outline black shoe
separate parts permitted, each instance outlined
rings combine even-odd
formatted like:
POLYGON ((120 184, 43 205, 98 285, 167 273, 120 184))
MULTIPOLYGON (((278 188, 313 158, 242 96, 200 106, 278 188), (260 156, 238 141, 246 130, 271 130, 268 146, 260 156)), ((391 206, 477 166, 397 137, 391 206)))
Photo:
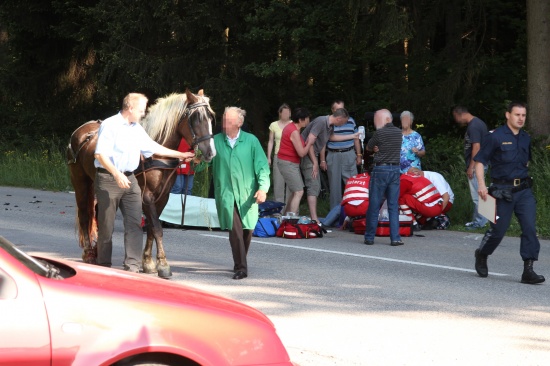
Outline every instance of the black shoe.
POLYGON ((364 244, 369 245, 373 245, 374 243, 374 241, 365 239, 364 242, 364 244))
POLYGON ((413 232, 416 232, 421 231, 421 227, 418 223, 414 223, 416 224, 413 224, 412 228, 413 232))
POLYGON ((400 240, 401 241, 393 241, 389 244, 392 246, 399 246, 404 245, 404 242, 400 240))
POLYGON ((521 283, 532 284, 536 284, 541 283, 545 281, 545 277, 534 272, 533 267, 533 260, 528 260, 524 261, 524 271, 522 275, 521 282, 521 283))
POLYGON ((476 249, 475 252, 475 267, 476 271, 480 277, 488 277, 487 255, 480 253, 480 249, 476 249))
POLYGON ((242 271, 238 271, 238 272, 234 274, 233 279, 238 280, 242 279, 247 277, 247 274, 246 273, 242 271))

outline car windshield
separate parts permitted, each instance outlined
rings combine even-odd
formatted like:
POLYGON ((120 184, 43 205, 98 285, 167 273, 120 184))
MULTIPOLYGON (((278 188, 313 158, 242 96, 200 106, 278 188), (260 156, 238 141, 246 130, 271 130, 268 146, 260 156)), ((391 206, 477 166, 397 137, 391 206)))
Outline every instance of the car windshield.
POLYGON ((18 248, 12 243, 0 235, 0 247, 11 255, 28 268, 37 274, 42 276, 49 277, 50 269, 44 264, 32 257, 22 251, 18 248))

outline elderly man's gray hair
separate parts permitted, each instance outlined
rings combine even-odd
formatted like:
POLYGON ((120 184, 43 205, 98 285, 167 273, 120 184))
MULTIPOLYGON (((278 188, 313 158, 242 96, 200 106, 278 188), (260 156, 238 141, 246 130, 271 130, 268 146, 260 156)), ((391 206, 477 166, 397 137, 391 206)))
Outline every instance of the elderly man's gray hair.
POLYGON ((225 108, 224 114, 230 111, 237 113, 239 120, 239 121, 242 125, 246 116, 246 112, 245 110, 238 107, 232 106, 225 108))
POLYGON ((403 111, 400 116, 400 120, 401 119, 404 117, 408 117, 406 116, 410 117, 412 123, 413 119, 414 121, 414 116, 412 112, 408 111, 403 111))

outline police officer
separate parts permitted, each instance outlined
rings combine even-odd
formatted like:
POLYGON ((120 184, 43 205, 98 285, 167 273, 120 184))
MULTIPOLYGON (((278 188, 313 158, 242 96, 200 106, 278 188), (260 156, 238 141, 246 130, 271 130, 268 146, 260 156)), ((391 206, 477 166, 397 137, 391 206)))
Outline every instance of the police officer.
POLYGON ((498 218, 495 224, 491 223, 479 247, 475 252, 475 269, 480 277, 488 277, 487 258, 499 245, 507 230, 513 213, 515 213, 522 230, 520 245, 520 254, 524 262, 524 269, 521 279, 521 283, 536 284, 546 281, 544 277, 535 273, 533 269, 533 262, 537 260, 540 248, 540 244, 536 234, 536 202, 532 190, 532 181, 528 174, 528 165, 531 155, 531 137, 521 128, 525 125, 526 115, 526 104, 519 102, 513 102, 508 105, 506 115, 507 123, 485 137, 480 151, 475 157, 475 170, 479 184, 478 191, 480 197, 485 201, 488 193, 496 198, 496 207, 498 218), (484 165, 491 164, 491 175, 492 183, 488 191, 485 184, 484 175, 484 165))

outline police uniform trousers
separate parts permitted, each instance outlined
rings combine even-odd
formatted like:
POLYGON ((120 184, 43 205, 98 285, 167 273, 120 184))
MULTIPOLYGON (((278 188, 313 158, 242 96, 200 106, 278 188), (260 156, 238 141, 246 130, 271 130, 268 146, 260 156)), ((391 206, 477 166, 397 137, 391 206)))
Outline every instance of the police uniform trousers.
MULTIPOLYGON (((496 211, 497 219, 496 224, 490 223, 490 229, 486 232, 479 249, 482 254, 491 255, 501 242, 509 226, 513 213, 515 213, 521 228, 522 233, 520 240, 520 254, 523 260, 538 260, 540 248, 540 243, 536 235, 536 201, 531 188, 527 188, 520 191, 512 193, 512 201, 509 202, 503 199, 497 199, 496 202, 497 207, 496 211)), ((503 186, 496 184, 492 184, 500 188, 512 188, 509 186, 503 186)))

